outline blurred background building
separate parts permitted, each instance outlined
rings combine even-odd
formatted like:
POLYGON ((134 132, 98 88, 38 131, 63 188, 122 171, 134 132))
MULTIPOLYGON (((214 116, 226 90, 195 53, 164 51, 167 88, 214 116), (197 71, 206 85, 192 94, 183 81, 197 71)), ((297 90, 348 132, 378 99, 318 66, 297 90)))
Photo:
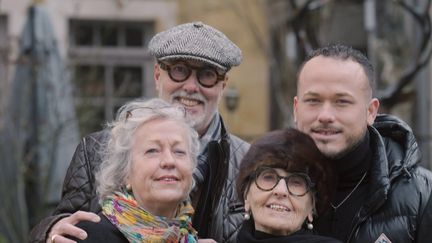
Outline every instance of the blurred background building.
MULTIPOLYGON (((0 0, 0 131, 8 130, 7 122, 12 104, 13 97, 22 95, 13 92, 17 66, 21 63, 22 49, 23 29, 33 4, 43 7, 49 17, 59 53, 67 74, 62 77, 71 84, 71 104, 78 129, 78 137, 103 128, 104 123, 113 119, 117 108, 129 100, 139 97, 152 97, 156 96, 152 73, 154 62, 147 49, 147 43, 155 33, 184 22, 202 21, 222 31, 243 50, 243 64, 232 69, 220 111, 231 132, 247 140, 251 140, 269 130, 292 125, 292 100, 296 89, 295 85, 296 71, 308 51, 321 45, 333 42, 348 44, 366 53, 377 68, 377 95, 382 101, 382 111, 394 114, 402 118, 410 124, 419 140, 424 159, 423 165, 431 169, 431 65, 429 61, 431 53, 431 41, 430 0, 226 0, 9 0, 0 0)), ((0 211, 0 241, 22 242, 27 237, 25 233, 39 218, 48 213, 55 200, 41 199, 39 203, 43 209, 29 209, 24 205, 19 213, 11 216, 11 211, 4 207, 0 211), (19 216, 20 220, 10 221, 10 217, 19 216)), ((13 175, 19 185, 16 192, 3 188, 0 196, 17 193, 11 200, 20 201, 25 193, 28 199, 32 194, 24 189, 29 182, 25 177, 36 173, 29 164, 17 162, 13 175)), ((49 161, 67 166, 71 158, 66 153, 60 161, 49 161)), ((57 171, 50 177, 63 178, 65 171, 57 171)), ((3 151, 1 163, 5 163, 3 157, 15 150, 3 151)), ((3 135, 2 144, 11 143, 3 135)), ((58 187, 55 192, 59 199, 60 186, 57 182, 58 187)), ((27 204, 33 204, 33 200, 27 199, 27 204)))

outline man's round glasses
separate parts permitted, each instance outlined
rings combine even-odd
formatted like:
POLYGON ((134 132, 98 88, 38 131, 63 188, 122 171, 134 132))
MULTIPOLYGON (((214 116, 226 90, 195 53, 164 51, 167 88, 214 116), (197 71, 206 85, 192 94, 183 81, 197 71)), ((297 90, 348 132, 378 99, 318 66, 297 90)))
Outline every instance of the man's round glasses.
POLYGON ((284 177, 279 175, 274 168, 266 167, 261 167, 256 171, 254 179, 257 187, 261 190, 266 191, 270 191, 274 189, 278 184, 281 179, 284 179, 289 193, 291 195, 299 197, 306 195, 311 189, 313 185, 308 175, 303 173, 293 173, 289 175, 284 177))
POLYGON ((220 81, 225 79, 225 74, 222 75, 218 74, 217 70, 213 68, 207 66, 203 67, 192 67, 183 63, 178 63, 170 65, 162 62, 159 62, 160 67, 164 70, 168 72, 169 77, 175 82, 183 82, 189 78, 192 73, 192 70, 196 70, 196 76, 199 84, 204 87, 209 88, 213 87, 220 81))

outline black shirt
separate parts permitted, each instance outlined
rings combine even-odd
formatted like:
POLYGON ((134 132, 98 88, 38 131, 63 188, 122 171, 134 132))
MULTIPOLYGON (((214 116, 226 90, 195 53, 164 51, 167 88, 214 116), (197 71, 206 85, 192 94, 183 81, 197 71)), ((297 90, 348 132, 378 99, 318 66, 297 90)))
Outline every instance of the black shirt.
POLYGON ((254 223, 252 219, 244 222, 237 236, 237 243, 299 243, 343 243, 335 239, 313 234, 312 231, 301 229, 298 231, 286 236, 278 236, 270 234, 255 230, 254 223))
POLYGON ((367 132, 364 138, 352 151, 340 158, 332 161, 334 163, 338 179, 336 191, 332 201, 331 200, 332 206, 324 215, 318 215, 318 219, 314 223, 315 228, 318 233, 336 238, 345 242, 347 239, 353 226, 353 219, 366 200, 369 194, 369 171, 371 163, 372 153, 370 147, 369 133, 367 132))

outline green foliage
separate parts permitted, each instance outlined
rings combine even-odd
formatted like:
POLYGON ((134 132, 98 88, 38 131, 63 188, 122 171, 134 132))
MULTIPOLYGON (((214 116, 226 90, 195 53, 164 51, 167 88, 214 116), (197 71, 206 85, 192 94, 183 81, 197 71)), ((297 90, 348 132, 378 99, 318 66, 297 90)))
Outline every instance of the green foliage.
POLYGON ((6 243, 6 240, 4 236, 0 234, 0 243, 6 243))

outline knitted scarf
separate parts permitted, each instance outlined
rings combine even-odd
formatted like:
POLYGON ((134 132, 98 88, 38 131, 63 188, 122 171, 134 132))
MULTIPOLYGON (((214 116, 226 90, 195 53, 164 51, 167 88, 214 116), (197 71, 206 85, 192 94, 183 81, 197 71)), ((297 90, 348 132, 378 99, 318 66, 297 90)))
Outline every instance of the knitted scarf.
POLYGON ((117 192, 113 195, 103 200, 102 209, 103 214, 107 217, 109 221, 119 229, 130 242, 163 243, 175 243, 179 242, 186 243, 196 243, 196 231, 192 228, 191 219, 194 211, 189 201, 185 201, 180 204, 175 218, 169 218, 153 215, 139 206, 133 196, 125 191, 117 192))

